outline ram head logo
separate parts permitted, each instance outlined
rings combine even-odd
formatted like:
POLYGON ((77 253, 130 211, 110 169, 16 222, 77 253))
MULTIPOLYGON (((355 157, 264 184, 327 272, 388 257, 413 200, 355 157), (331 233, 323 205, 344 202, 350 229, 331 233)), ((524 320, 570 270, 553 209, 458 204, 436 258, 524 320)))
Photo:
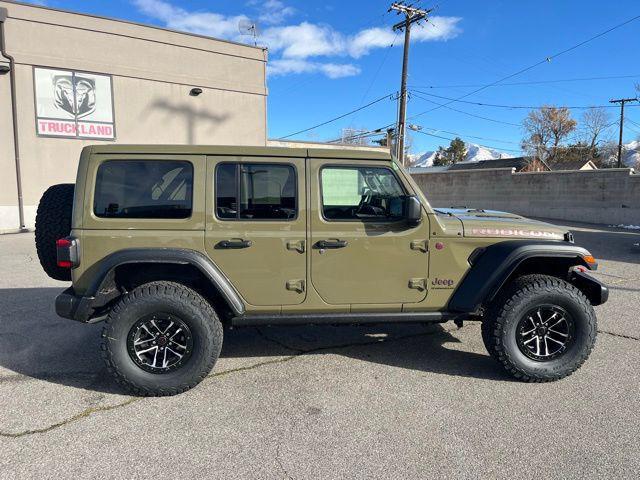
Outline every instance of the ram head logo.
POLYGON ((53 78, 54 90, 54 97, 55 105, 59 108, 78 118, 84 117, 94 112, 96 107, 95 82, 93 79, 76 75, 58 75, 53 78))

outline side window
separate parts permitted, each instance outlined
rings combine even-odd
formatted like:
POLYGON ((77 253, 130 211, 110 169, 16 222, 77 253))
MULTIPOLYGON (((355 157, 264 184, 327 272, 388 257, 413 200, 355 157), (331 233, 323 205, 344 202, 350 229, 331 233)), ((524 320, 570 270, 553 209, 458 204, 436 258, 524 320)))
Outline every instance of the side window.
POLYGON ((190 217, 192 210, 193 168, 190 162, 182 161, 125 160, 109 160, 99 166, 97 174, 94 201, 94 215, 103 218, 139 218, 162 219, 181 219, 190 217))
POLYGON ((324 218, 328 220, 388 221, 395 221, 403 218, 406 195, 404 189, 390 169, 379 167, 348 167, 328 166, 321 170, 322 209, 324 218))
POLYGON ((216 216, 223 220, 291 220, 297 217, 296 176, 294 167, 290 165, 278 164, 232 163, 223 163, 217 166, 215 180, 216 216))

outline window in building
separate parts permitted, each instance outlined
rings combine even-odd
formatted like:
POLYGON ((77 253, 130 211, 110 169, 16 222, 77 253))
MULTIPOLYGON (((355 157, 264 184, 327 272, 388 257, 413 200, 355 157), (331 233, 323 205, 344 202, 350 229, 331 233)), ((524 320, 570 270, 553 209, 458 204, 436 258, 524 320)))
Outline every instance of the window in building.
POLYGON ((330 220, 387 221, 396 221, 402 219, 406 197, 404 190, 394 174, 390 169, 378 167, 337 167, 324 167, 321 171, 322 209, 325 219, 330 220))
POLYGON ((281 164, 229 163, 224 163, 217 166, 215 182, 216 212, 217 217, 223 220, 294 220, 297 215, 296 184, 296 174, 293 166, 281 164))
POLYGON ((193 168, 191 163, 185 161, 119 160, 109 160, 100 165, 97 174, 94 204, 94 212, 96 216, 104 218, 140 218, 163 219, 179 219, 191 217, 192 208, 193 168))

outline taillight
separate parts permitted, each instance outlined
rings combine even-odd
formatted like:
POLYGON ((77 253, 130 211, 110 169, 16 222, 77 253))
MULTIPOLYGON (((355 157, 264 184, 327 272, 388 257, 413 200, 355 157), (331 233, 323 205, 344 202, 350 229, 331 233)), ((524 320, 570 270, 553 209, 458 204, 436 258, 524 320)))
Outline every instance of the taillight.
POLYGON ((76 268, 79 264, 78 248, 77 239, 69 237, 56 240, 57 260, 57 266, 61 268, 76 268))

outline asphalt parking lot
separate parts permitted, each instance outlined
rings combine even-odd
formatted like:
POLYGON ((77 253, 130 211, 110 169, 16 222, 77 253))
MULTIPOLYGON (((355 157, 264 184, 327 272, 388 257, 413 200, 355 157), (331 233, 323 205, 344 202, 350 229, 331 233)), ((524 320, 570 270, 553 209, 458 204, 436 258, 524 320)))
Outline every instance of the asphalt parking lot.
POLYGON ((605 227, 572 224, 577 243, 589 248, 600 261, 599 277, 612 288, 609 303, 597 308, 600 335, 590 360, 572 376, 557 383, 528 385, 511 380, 484 350, 478 324, 468 323, 463 327, 411 325, 348 327, 247 328, 227 332, 222 355, 212 374, 196 389, 172 398, 143 399, 126 395, 109 378, 97 350, 101 325, 82 325, 58 318, 53 311, 53 299, 67 285, 48 279, 39 267, 31 234, 0 236, 0 478, 152 477, 194 478, 369 478, 498 477, 551 478, 606 477, 637 478, 640 462, 640 253, 632 253, 632 245, 640 240, 640 233, 605 227))

